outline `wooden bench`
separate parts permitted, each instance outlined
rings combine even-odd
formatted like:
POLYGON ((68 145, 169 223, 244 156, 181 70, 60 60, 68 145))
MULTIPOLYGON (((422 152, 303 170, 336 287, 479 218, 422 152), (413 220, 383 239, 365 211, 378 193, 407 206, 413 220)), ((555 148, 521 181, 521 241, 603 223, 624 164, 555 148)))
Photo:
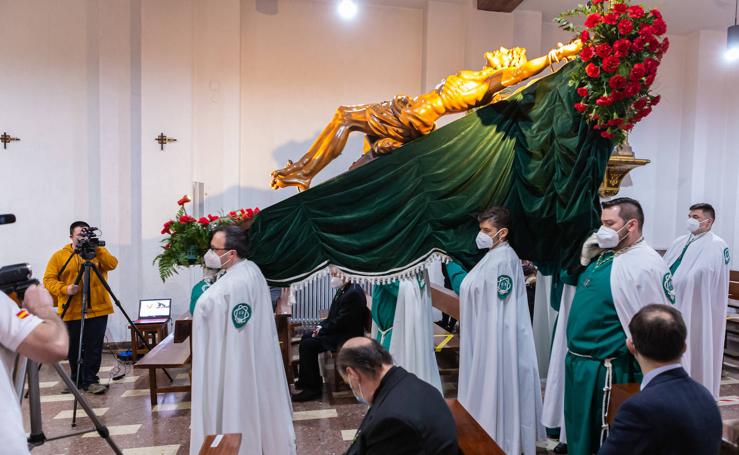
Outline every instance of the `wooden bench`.
POLYGON ((432 305, 443 313, 449 314, 452 317, 458 321, 460 321, 460 308, 459 297, 452 291, 436 284, 431 284, 431 291, 432 305))
POLYGON ((454 419, 456 427, 460 455, 505 455, 505 453, 480 425, 456 399, 447 399, 446 401, 454 419))
POLYGON ((133 366, 137 369, 148 369, 149 373, 150 398, 152 407, 157 405, 157 394, 161 393, 180 392, 191 392, 191 385, 180 385, 160 387, 157 382, 156 369, 180 368, 184 368, 189 366, 191 362, 191 355, 190 336, 185 341, 178 343, 175 342, 175 334, 171 333, 133 366))
POLYGON ((640 383, 627 383, 623 384, 612 384, 611 399, 608 412, 607 421, 609 425, 612 425, 618 411, 624 402, 629 398, 640 391, 640 383))
POLYGON ((199 451, 199 455, 237 455, 240 448, 242 436, 240 433, 228 433, 230 434, 216 435, 207 435, 199 451))

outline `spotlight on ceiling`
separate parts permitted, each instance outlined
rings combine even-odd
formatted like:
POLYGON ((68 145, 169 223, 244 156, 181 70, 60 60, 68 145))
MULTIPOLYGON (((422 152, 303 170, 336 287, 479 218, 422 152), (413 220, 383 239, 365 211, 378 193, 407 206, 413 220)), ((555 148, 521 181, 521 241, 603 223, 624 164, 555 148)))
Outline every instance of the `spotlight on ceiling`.
POLYGON ((351 20, 356 16, 358 9, 357 4, 352 0, 340 0, 338 7, 338 12, 341 17, 346 20, 351 20))
POLYGON ((737 25, 737 11, 739 11, 739 0, 736 0, 735 9, 735 21, 734 25, 730 26, 727 31, 727 45, 726 58, 731 61, 739 60, 739 25, 737 25))

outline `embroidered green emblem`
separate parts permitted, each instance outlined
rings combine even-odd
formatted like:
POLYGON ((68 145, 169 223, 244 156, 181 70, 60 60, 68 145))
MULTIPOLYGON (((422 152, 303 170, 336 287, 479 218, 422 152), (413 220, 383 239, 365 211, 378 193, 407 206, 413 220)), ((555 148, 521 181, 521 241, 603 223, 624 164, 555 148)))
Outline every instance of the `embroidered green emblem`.
POLYGON ((668 300, 674 305, 676 301, 675 292, 672 281, 672 275, 668 272, 663 276, 662 283, 663 289, 668 300))
POLYGON ((729 263, 731 260, 730 253, 728 248, 725 248, 723 252, 723 253, 725 264, 729 264, 729 263))
POLYGON ((239 303, 233 307, 231 314, 233 324, 236 329, 239 329, 245 325, 250 319, 252 315, 252 310, 251 306, 245 303, 239 303))
POLYGON ((505 299, 511 292, 513 288, 513 282, 510 276, 505 275, 501 275, 498 279, 497 286, 497 291, 499 299, 505 299))

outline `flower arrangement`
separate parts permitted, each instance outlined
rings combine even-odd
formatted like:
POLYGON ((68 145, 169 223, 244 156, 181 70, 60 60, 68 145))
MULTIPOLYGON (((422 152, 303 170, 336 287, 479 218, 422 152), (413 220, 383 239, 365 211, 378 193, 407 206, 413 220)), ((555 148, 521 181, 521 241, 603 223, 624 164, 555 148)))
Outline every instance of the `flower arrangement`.
POLYGON ((669 41, 667 37, 660 38, 666 33, 667 27, 659 10, 646 11, 642 5, 631 5, 629 0, 592 0, 585 5, 563 12, 555 20, 563 30, 578 32, 583 45, 579 57, 583 63, 573 77, 580 100, 573 107, 585 116, 594 129, 601 131, 601 136, 620 144, 636 123, 651 113, 653 107, 660 103, 660 96, 651 94, 650 88, 654 81, 662 58, 669 48, 669 41), (566 18, 579 15, 586 16, 584 27, 577 27, 566 18))
POLYGON ((258 208, 233 211, 224 216, 208 215, 197 219, 187 213, 185 205, 191 201, 186 194, 178 202, 179 208, 174 218, 165 222, 161 234, 167 236, 162 241, 163 251, 155 257, 153 263, 158 266, 162 282, 176 274, 178 267, 188 267, 198 265, 203 265, 203 257, 209 248, 212 229, 224 224, 235 224, 247 228, 259 212, 258 208))

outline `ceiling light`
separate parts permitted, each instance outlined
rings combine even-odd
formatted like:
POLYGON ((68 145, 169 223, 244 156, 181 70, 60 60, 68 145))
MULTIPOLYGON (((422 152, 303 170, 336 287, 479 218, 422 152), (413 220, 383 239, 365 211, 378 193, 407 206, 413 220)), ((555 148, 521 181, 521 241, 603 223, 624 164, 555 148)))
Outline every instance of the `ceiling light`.
POLYGON ((727 31, 727 45, 726 58, 730 60, 735 60, 739 59, 739 25, 737 25, 737 10, 739 10, 739 0, 736 0, 735 11, 735 21, 734 25, 730 26, 727 31))
POLYGON ((353 19, 357 12, 358 8, 356 3, 352 0, 341 0, 338 5, 338 12, 340 16, 344 19, 348 20, 353 19))

